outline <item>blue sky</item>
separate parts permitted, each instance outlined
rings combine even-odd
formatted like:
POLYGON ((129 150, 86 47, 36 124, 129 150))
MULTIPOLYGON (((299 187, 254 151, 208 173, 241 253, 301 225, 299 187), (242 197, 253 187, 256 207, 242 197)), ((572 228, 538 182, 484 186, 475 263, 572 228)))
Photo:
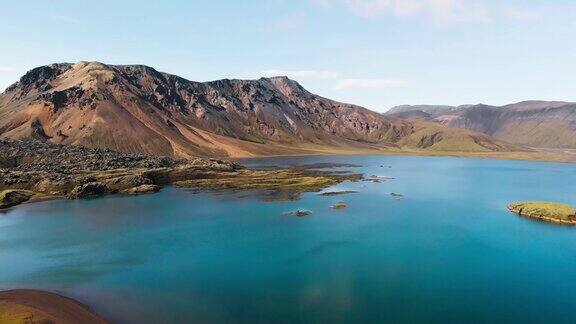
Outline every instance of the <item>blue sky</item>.
POLYGON ((193 80, 204 81, 225 78, 255 78, 277 74, 288 75, 313 92, 337 100, 358 104, 380 111, 399 104, 447 104, 484 103, 497 105, 531 99, 576 101, 576 0, 377 0, 157 1, 0 1, 0 88, 4 89, 31 68, 49 63, 94 60, 112 64, 143 64, 193 80))

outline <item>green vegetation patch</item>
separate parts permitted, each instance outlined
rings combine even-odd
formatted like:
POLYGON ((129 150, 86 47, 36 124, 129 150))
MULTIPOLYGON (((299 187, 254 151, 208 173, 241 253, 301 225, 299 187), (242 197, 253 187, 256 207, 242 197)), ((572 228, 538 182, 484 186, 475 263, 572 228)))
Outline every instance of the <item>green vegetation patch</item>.
POLYGON ((319 191, 327 187, 346 180, 351 180, 353 181, 361 179, 361 175, 353 174, 336 174, 320 172, 307 172, 291 170, 257 171, 243 170, 238 172, 221 173, 217 177, 180 181, 175 183, 176 186, 209 189, 260 190, 283 190, 299 192, 319 191))
POLYGON ((335 204, 331 206, 331 208, 336 209, 345 209, 347 206, 348 205, 344 202, 339 202, 335 203, 335 204))

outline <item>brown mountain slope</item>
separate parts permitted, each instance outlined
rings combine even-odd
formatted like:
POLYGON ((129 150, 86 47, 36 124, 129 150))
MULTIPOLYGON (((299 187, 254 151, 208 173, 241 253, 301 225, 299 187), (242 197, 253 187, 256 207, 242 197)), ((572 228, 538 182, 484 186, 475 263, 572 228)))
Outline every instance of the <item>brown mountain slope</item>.
MULTIPOLYGON (((195 82, 139 65, 113 66, 95 62, 80 62, 75 64, 54 64, 33 69, 0 95, 0 137, 17 139, 32 138, 46 140, 56 143, 108 148, 126 152, 156 154, 181 157, 198 156, 247 156, 308 153, 407 147, 421 148, 418 135, 422 126, 408 121, 379 114, 358 106, 336 102, 310 93, 294 81, 284 77, 264 78, 257 80, 222 80, 210 82, 195 82)), ((480 146, 468 132, 457 141, 469 143, 469 150, 507 150, 518 148, 487 138, 480 146)), ((434 143, 443 142, 442 147, 448 149, 456 136, 435 136, 434 143)))
POLYGON ((437 122, 444 125, 481 132, 510 143, 535 147, 576 149, 576 103, 552 101, 527 101, 500 107, 484 105, 478 105, 459 107, 450 107, 433 111, 423 111, 420 106, 403 106, 403 109, 393 111, 387 115, 417 120, 424 120, 437 122))

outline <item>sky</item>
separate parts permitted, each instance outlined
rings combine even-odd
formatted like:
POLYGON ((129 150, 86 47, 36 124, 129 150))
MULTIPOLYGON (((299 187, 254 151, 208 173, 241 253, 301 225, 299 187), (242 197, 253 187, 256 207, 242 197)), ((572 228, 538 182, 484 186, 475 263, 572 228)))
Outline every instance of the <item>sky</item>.
POLYGON ((277 0, 143 1, 52 1, 38 0, 16 1, 0 0, 0 91, 16 81, 27 71, 38 66, 59 62, 97 61, 109 64, 142 64, 195 81, 206 81, 226 78, 255 79, 264 76, 287 75, 312 92, 336 100, 361 105, 381 112, 399 104, 448 104, 452 105, 481 103, 500 105, 531 99, 576 101, 576 0, 277 0))

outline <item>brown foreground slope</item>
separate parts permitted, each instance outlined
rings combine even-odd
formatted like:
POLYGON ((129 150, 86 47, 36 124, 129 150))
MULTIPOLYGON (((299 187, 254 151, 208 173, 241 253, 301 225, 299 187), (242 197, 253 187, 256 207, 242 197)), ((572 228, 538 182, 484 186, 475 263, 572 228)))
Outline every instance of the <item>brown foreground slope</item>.
POLYGON ((72 299, 57 294, 34 290, 29 290, 19 289, 19 290, 0 291, 0 323, 20 324, 29 323, 87 324, 104 324, 108 322, 101 318, 86 306, 72 299))
POLYGON ((465 151, 522 151, 521 148, 472 132, 458 134, 457 130, 435 129, 433 133, 420 131, 425 125, 380 114, 358 106, 338 102, 312 94, 287 77, 262 78, 257 80, 222 80, 210 82, 195 82, 139 65, 110 65, 94 62, 73 63, 54 64, 33 69, 0 95, 0 138, 23 139, 31 138, 59 144, 76 144, 88 147, 107 148, 124 152, 163 155, 177 157, 205 156, 214 157, 244 157, 273 155, 362 152, 405 149, 428 150, 451 150, 455 139, 459 149, 465 147, 465 151))

